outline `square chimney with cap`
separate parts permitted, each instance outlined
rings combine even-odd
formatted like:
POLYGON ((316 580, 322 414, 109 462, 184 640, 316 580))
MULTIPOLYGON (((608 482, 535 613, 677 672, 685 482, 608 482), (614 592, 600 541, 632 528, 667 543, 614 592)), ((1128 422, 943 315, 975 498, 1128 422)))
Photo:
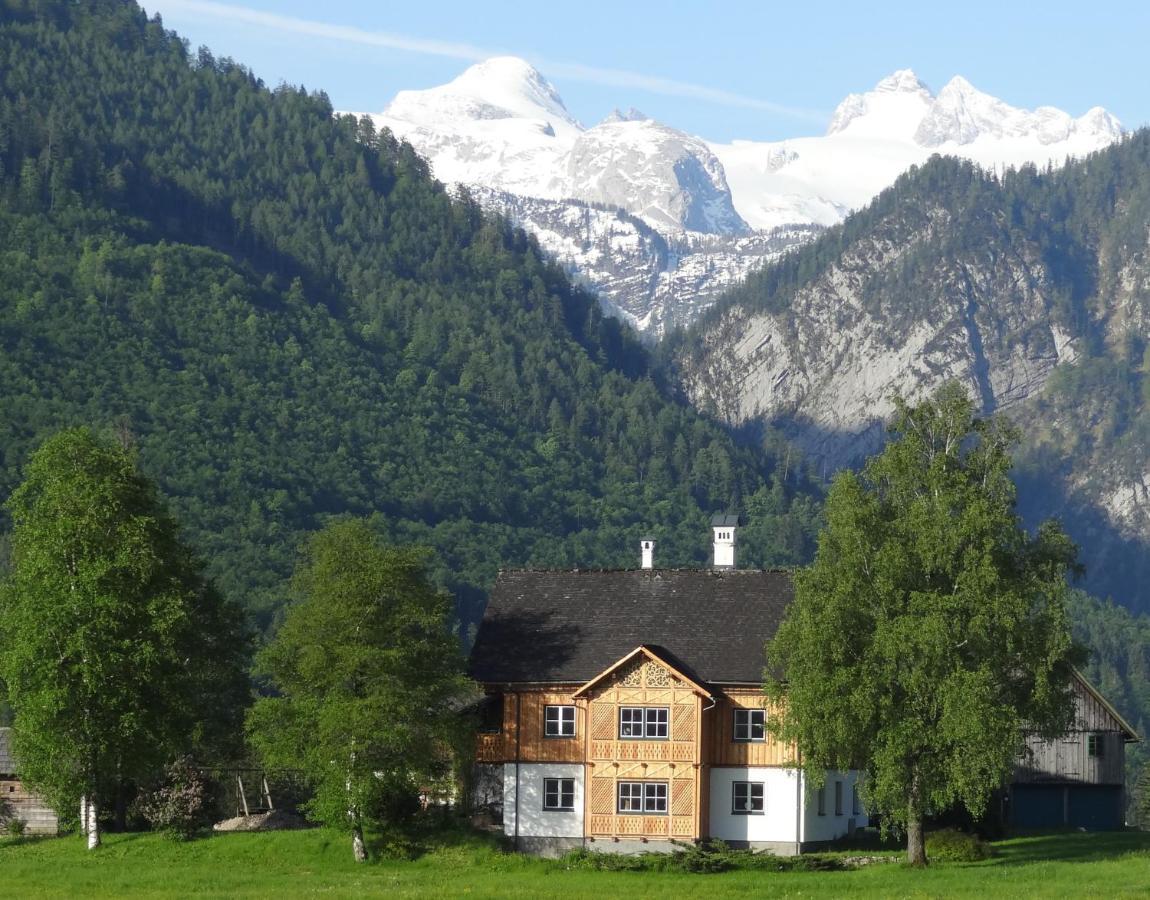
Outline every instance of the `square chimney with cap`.
POLYGON ((641 538, 641 569, 653 569, 653 557, 655 542, 652 538, 641 538))
POLYGON ((713 568, 730 569, 735 568, 736 552, 736 530, 739 523, 738 516, 727 514, 717 514, 712 519, 713 541, 713 568))

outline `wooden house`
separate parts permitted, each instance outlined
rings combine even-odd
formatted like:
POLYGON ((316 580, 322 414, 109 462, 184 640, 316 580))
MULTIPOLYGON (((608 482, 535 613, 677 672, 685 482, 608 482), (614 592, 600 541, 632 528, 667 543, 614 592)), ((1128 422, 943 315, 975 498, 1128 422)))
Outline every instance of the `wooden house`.
POLYGON ((1026 748, 1004 797, 1003 820, 1014 829, 1044 829, 1068 827, 1090 830, 1112 830, 1124 827, 1126 806, 1125 785, 1125 744, 1140 740, 1134 730, 1094 686, 1079 673, 1075 673, 1075 723, 1070 731, 1057 740, 1047 740, 1035 735, 1027 735, 1026 748))
POLYGON ((761 690, 765 641, 772 636, 793 594, 791 576, 783 571, 747 571, 734 569, 734 521, 715 520, 715 567, 697 570, 659 569, 652 565, 653 541, 643 541, 643 569, 619 571, 513 571, 500 574, 471 654, 471 673, 484 687, 488 696, 483 732, 478 737, 479 791, 501 815, 503 828, 521 849, 546 853, 584 846, 617 851, 666 849, 671 842, 718 838, 736 845, 793 852, 825 843, 869 823, 857 796, 855 771, 829 773, 824 789, 809 793, 796 767, 793 749, 774 740, 764 727, 771 714, 761 690))
MULTIPOLYGON (((789 572, 736 569, 734 518, 717 516, 713 524, 715 566, 703 570, 661 569, 653 565, 654 541, 642 541, 642 567, 634 570, 510 571, 500 573, 472 650, 470 672, 486 692, 482 731, 477 737, 475 797, 522 850, 553 854, 582 846, 618 852, 665 849, 675 842, 721 839, 733 845, 793 853, 823 845, 870 823, 857 791, 858 771, 829 772, 820 791, 810 791, 797 767, 795 748, 777 742, 765 728, 772 714, 762 692, 765 644, 774 634, 794 593, 789 572)), ((1017 825, 1121 827, 1123 747, 1135 734, 1093 688, 1081 679, 1079 729, 1055 745, 1032 738, 1028 760, 1006 793, 1013 805, 1008 820, 1017 825)))
POLYGON ((10 749, 10 728, 0 728, 0 828, 6 828, 8 821, 17 820, 24 822, 25 834, 55 835, 59 829, 56 812, 39 797, 25 788, 18 775, 17 766, 10 749))

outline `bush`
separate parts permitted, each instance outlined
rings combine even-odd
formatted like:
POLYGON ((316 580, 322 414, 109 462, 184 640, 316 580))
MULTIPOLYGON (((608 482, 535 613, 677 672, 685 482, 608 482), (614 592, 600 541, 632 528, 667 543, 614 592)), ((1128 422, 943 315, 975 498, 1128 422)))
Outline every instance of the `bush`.
POLYGON ((677 849, 671 853, 652 852, 629 855, 580 849, 573 850, 557 862, 565 869, 587 869, 617 871, 639 871, 711 874, 734 870, 785 871, 823 871, 844 869, 841 860, 833 857, 810 855, 789 857, 754 851, 733 849, 721 841, 710 841, 699 844, 684 844, 676 842, 677 849))
POLYGON ((8 835, 14 837, 22 837, 25 833, 26 827, 26 823, 22 820, 18 818, 10 818, 5 825, 5 829, 8 835))
POLYGON ((178 840, 188 840, 210 823, 209 786, 205 775, 188 757, 175 761, 166 769, 163 783, 153 790, 142 793, 136 800, 136 811, 155 828, 178 840))
POLYGON ((979 836, 954 829, 945 829, 929 833, 926 838, 926 850, 928 859, 938 861, 961 862, 972 862, 982 860, 991 856, 993 852, 991 845, 979 836))

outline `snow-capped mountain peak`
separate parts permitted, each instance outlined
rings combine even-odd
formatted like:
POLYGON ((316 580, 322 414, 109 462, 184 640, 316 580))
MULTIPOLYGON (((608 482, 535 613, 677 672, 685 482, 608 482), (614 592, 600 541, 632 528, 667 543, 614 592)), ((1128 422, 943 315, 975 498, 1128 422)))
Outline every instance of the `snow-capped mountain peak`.
POLYGON ((910 93, 931 96, 930 91, 926 84, 919 79, 912 69, 907 68, 898 70, 878 82, 873 90, 882 93, 910 93))

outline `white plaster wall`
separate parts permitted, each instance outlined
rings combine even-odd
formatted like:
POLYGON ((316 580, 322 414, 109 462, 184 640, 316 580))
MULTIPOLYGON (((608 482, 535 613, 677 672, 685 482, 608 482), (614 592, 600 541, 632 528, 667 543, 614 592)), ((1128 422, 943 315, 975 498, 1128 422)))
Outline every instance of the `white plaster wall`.
POLYGON ((797 770, 772 767, 725 767, 712 769, 710 775, 710 837, 730 841, 795 842, 800 838, 796 835, 802 798, 797 770), (733 784, 737 781, 764 782, 764 815, 736 815, 732 813, 733 784))
POLYGON ((869 823, 864 807, 860 806, 860 815, 852 815, 852 789, 858 780, 858 772, 854 770, 843 772, 828 772, 824 786, 826 794, 825 815, 818 815, 817 793, 813 791, 804 792, 805 808, 803 842, 834 840, 847 834, 850 819, 854 819, 856 828, 866 827, 869 823), (843 815, 835 815, 834 785, 836 781, 843 781, 843 815))
POLYGON ((584 833, 583 824, 584 802, 584 767, 580 764, 518 764, 518 786, 516 782, 516 764, 509 763, 504 766, 503 820, 505 833, 510 836, 516 835, 516 815, 518 810, 519 822, 519 837, 582 837, 584 833), (544 778, 571 778, 575 780, 574 811, 543 811, 544 778))

